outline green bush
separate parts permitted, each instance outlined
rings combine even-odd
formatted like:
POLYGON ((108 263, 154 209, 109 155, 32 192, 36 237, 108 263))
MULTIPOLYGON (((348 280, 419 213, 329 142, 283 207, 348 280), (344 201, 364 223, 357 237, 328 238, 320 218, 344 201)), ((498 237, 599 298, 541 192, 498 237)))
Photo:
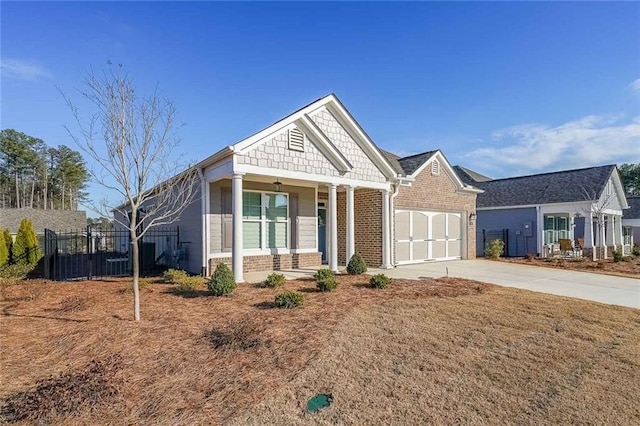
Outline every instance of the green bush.
POLYGON ((9 252, 4 241, 0 241, 0 267, 2 267, 8 264, 9 262, 9 252))
POLYGON ((373 276, 372 276, 369 282, 370 288, 384 289, 388 287, 392 282, 391 278, 383 274, 377 274, 373 276))
POLYGON ((177 269, 169 269, 163 273, 163 281, 166 283, 173 283, 177 284, 181 280, 188 277, 188 275, 186 271, 177 269))
POLYGON ((355 252, 349 261, 347 267, 347 272, 351 275, 357 275, 365 273, 367 270, 367 265, 365 261, 360 254, 355 252))
POLYGON ((632 250, 632 254, 637 257, 640 257, 640 245, 635 244, 632 250))
POLYGON ((293 291, 285 291, 275 296, 275 305, 280 308, 292 309, 298 307, 302 305, 304 301, 304 296, 302 293, 293 291))
POLYGON ((0 244, 4 243, 6 247, 8 254, 8 259, 7 263, 12 263, 12 253, 11 255, 13 240, 10 232, 8 229, 4 229, 3 233, 2 231, 2 236, 0 236, 0 244))
POLYGON ((318 289, 323 292, 327 292, 332 291, 336 289, 338 284, 335 278, 334 273, 330 269, 324 268, 325 269, 320 269, 313 275, 316 280, 316 284, 318 289))
POLYGON ((33 229, 31 221, 27 219, 22 219, 16 238, 12 245, 12 259, 14 263, 35 265, 38 261, 40 257, 37 237, 33 229))
POLYGON ((314 273, 314 279, 315 277, 316 281, 330 277, 334 277, 334 275, 333 271, 327 268, 323 268, 316 271, 315 275, 314 273))
POLYGON ((223 263, 219 263, 216 268, 213 274, 207 283, 208 290, 215 296, 221 296, 230 294, 236 289, 237 285, 234 278, 233 273, 227 265, 223 263))
POLYGON ((199 276, 191 276, 185 275, 184 277, 180 277, 174 281, 177 285, 177 290, 180 292, 192 292, 204 289, 204 281, 203 277, 199 276))
POLYGON ((618 249, 613 251, 613 261, 615 262, 619 262, 623 260, 623 254, 621 249, 618 249))
POLYGON ((276 273, 274 272, 268 276, 266 280, 262 282, 262 287, 276 288, 284 285, 286 279, 284 275, 282 274, 276 273))
POLYGON ((494 239, 489 242, 485 250, 485 255, 489 257, 494 260, 499 258, 503 254, 504 248, 504 242, 498 239, 494 239))

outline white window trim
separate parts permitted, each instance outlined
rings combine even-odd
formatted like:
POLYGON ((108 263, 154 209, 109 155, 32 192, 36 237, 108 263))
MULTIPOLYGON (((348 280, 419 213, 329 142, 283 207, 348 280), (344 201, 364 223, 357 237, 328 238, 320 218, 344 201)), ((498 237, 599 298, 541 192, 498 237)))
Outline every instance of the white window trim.
POLYGON ((243 193, 257 193, 261 194, 261 217, 259 220, 255 219, 244 219, 244 214, 242 214, 242 222, 259 222, 261 229, 261 248, 249 249, 243 247, 243 252, 253 255, 284 254, 289 254, 291 245, 290 218, 290 200, 289 193, 284 192, 266 191, 243 189, 243 193), (276 220, 277 223, 286 223, 287 236, 286 241, 286 247, 274 248, 268 248, 266 242, 266 227, 269 222, 266 217, 266 199, 265 195, 285 195, 287 200, 286 205, 287 209, 286 216, 286 220, 276 220))

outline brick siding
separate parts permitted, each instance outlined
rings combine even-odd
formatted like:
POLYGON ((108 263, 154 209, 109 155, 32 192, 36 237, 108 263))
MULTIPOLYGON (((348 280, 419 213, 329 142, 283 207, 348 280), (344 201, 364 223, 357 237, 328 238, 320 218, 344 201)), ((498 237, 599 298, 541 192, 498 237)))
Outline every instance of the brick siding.
MULTIPOLYGON (((276 271, 280 270, 295 269, 307 267, 316 267, 321 265, 321 255, 318 251, 313 253, 299 253, 291 254, 269 255, 244 256, 243 261, 243 271, 247 272, 268 271, 272 270, 276 271)), ((224 263, 231 267, 232 263, 231 257, 225 257, 223 258, 214 258, 209 260, 209 274, 212 274, 218 263, 224 263)))

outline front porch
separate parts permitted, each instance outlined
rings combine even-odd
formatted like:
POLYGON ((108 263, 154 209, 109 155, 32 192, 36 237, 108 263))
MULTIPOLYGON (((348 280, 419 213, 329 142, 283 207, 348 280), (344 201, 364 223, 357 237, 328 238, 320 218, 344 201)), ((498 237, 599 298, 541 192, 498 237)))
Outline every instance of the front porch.
POLYGON ((543 257, 556 257, 560 256, 569 257, 607 258, 611 252, 620 249, 625 253, 630 252, 629 239, 625 239, 622 224, 622 215, 614 212, 604 213, 589 213, 585 214, 580 211, 566 209, 562 211, 549 211, 541 213, 543 226, 542 235, 542 248, 541 252, 543 257))
POLYGON ((372 267, 389 267, 391 261, 389 244, 390 220, 389 208, 391 195, 387 184, 360 182, 320 182, 276 176, 247 173, 234 173, 204 181, 204 208, 206 264, 203 273, 210 275, 218 263, 226 263, 232 267, 237 283, 252 279, 266 271, 313 270, 322 267, 324 257, 326 266, 336 272, 358 249, 372 267))

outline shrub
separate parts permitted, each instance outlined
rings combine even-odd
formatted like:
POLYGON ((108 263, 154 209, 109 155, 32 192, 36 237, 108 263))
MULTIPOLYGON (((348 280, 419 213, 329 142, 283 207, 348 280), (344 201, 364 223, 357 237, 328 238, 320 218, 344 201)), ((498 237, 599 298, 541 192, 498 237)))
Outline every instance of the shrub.
POLYGON ((177 269, 169 269, 163 273, 163 281, 166 283, 179 283, 180 280, 188 277, 188 275, 186 271, 177 269))
POLYGON ((12 245, 12 258, 14 263, 35 265, 40 258, 37 237, 33 229, 31 221, 27 219, 22 219, 16 238, 12 245))
POLYGON ((323 292, 327 292, 332 291, 336 289, 338 285, 333 272, 329 269, 320 269, 313 275, 316 280, 316 284, 318 289, 323 292))
POLYGON ((355 252, 349 261, 347 267, 347 272, 351 275, 357 275, 365 273, 367 270, 367 265, 365 261, 360 254, 355 252))
POLYGON ((613 261, 615 262, 619 262, 623 260, 623 254, 621 249, 619 249, 613 251, 613 261))
POLYGON ((369 282, 371 288, 384 289, 388 287, 392 282, 392 279, 384 274, 377 274, 373 276, 372 276, 369 282))
POLYGON ((3 241, 0 241, 0 267, 1 267, 9 263, 9 253, 3 239, 3 241))
POLYGON ((0 278, 17 281, 22 280, 34 269, 34 265, 24 264, 8 264, 1 268, 0 269, 0 278))
POLYGON ((236 289, 237 285, 234 278, 233 273, 227 265, 223 263, 219 263, 216 268, 213 274, 207 283, 208 290, 215 296, 221 296, 230 294, 236 289))
POLYGON ((174 282, 178 285, 176 289, 180 292, 193 292, 198 290, 202 290, 204 287, 204 279, 200 276, 190 276, 186 275, 186 276, 180 278, 174 282))
MULTIPOLYGON (((139 291, 142 291, 150 289, 151 285, 151 280, 147 279, 139 279, 138 284, 139 291)), ((133 288, 134 284, 132 280, 131 282, 129 282, 125 291, 132 293, 133 293, 134 289, 133 288)))
POLYGON ((489 257, 494 260, 499 258, 503 254, 504 248, 504 242, 498 239, 494 239, 489 242, 485 250, 485 255, 489 257))
POLYGON ((635 244, 632 250, 632 254, 637 257, 640 257, 640 245, 635 244))
POLYGON ((304 301, 304 296, 302 293, 293 291, 285 291, 275 296, 275 305, 280 308, 292 309, 298 307, 302 305, 304 301))
POLYGON ((527 261, 533 261, 535 258, 534 254, 530 253, 527 253, 525 257, 527 261))
POLYGON ((283 286, 285 282, 285 276, 282 274, 276 273, 274 272, 268 276, 266 280, 262 282, 262 287, 276 288, 279 287, 283 286))
POLYGON ((0 238, 0 243, 4 243, 7 249, 8 255, 8 263, 12 263, 12 256, 11 256, 13 240, 10 232, 8 229, 4 229, 0 238))

